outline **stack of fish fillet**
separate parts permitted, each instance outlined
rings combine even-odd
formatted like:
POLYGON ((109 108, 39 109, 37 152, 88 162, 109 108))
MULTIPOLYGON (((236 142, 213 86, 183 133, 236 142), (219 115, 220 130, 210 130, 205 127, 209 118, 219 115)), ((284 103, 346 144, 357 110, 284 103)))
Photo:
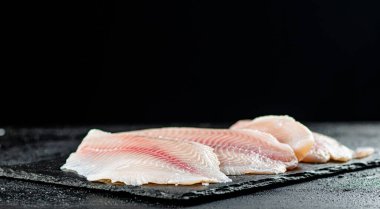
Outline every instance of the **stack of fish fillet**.
POLYGON ((186 127, 172 127, 140 130, 117 133, 110 133, 99 130, 91 129, 75 152, 71 154, 61 169, 67 171, 73 171, 85 177, 90 181, 118 183, 129 185, 139 185, 152 183, 159 184, 189 185, 194 184, 223 183, 232 181, 227 175, 264 174, 278 174, 296 168, 300 162, 313 163, 325 163, 331 161, 345 162, 355 158, 362 158, 374 153, 374 148, 359 148, 354 151, 343 145, 333 138, 311 131, 301 123, 288 116, 264 116, 249 120, 241 120, 237 122, 228 129, 194 128, 186 127))

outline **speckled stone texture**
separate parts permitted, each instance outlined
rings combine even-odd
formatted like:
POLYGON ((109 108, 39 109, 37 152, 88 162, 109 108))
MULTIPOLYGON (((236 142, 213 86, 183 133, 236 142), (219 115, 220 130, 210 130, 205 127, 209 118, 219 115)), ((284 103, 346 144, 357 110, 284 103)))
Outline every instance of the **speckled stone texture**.
MULTIPOLYGON (((90 189, 47 184, 4 178, 0 178, 0 208, 25 207, 66 207, 71 206, 101 208, 131 207, 136 208, 169 207, 174 204, 178 206, 178 202, 169 199, 185 200, 187 205, 202 204, 191 207, 210 208, 216 207, 231 208, 293 208, 297 207, 334 208, 356 208, 360 207, 373 208, 380 208, 380 182, 379 169, 375 168, 348 173, 344 172, 378 166, 377 158, 370 158, 350 166, 334 165, 334 169, 324 169, 324 171, 304 173, 305 170, 315 170, 316 166, 306 167, 297 174, 289 174, 294 176, 287 176, 266 177, 248 176, 249 179, 235 179, 235 185, 222 186, 219 191, 217 184, 208 186, 186 187, 144 186, 134 191, 120 187, 116 187, 119 192, 108 192, 101 188, 90 189), (140 198, 153 191, 156 196, 162 197, 167 201, 162 201, 150 198, 140 198), (338 171, 341 175, 304 182, 317 178, 336 175, 338 171), (134 193, 137 191, 144 191, 143 195, 134 193), (204 203, 212 200, 216 200, 210 203, 204 203), (301 184, 292 185, 296 182, 301 184)), ((12 129, 6 129, 5 135, 0 137, 0 166, 7 175, 17 175, 13 177, 38 181, 44 181, 56 184, 63 181, 58 177, 54 166, 59 167, 59 162, 69 153, 74 150, 88 129, 84 127, 73 129, 26 129, 22 130, 12 129), (45 160, 41 167, 37 164, 27 164, 39 160, 45 160), (45 165, 44 172, 40 172, 45 165)), ((373 146, 380 149, 380 124, 310 124, 312 129, 335 137, 352 148, 359 146, 373 146)), ((116 131, 126 129, 133 129, 142 127, 102 127, 106 130, 116 131)), ((74 175, 70 177, 78 181, 83 181, 74 175)), ((79 184, 83 187, 91 188, 91 186, 79 184)), ((108 185, 96 184, 98 186, 103 187, 108 185)), ((206 123, 201 126, 210 126, 206 123)), ((111 190, 116 190, 112 188, 105 188, 111 190)))

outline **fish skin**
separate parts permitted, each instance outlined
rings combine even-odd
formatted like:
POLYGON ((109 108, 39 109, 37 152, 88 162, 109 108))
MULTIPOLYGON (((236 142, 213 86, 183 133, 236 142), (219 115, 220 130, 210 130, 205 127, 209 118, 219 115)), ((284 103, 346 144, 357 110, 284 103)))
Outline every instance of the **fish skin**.
POLYGON ((217 155, 221 163, 220 167, 222 172, 228 175, 257 174, 275 174, 285 172, 287 168, 291 169, 298 165, 298 161, 293 151, 290 146, 278 142, 274 137, 269 134, 258 131, 250 130, 211 129, 201 128, 172 127, 166 128, 148 129, 126 132, 126 134, 133 134, 161 138, 165 138, 186 141, 194 141, 212 147, 217 155))
POLYGON ((232 129, 246 129, 257 130, 268 133, 274 136, 279 142, 287 144, 291 146, 295 153, 299 161, 305 158, 307 154, 311 149, 315 143, 313 135, 311 131, 305 126, 291 117, 286 115, 283 116, 269 115, 267 116, 258 117, 250 121, 246 120, 242 120, 237 122, 230 127, 232 129))
POLYGON ((210 147, 194 142, 183 142, 179 141, 153 138, 132 135, 118 134, 113 134, 97 130, 91 130, 83 140, 76 152, 71 154, 61 169, 65 171, 73 171, 85 177, 90 181, 95 181, 117 183, 121 182, 127 185, 139 185, 151 183, 164 184, 189 185, 199 183, 207 183, 228 182, 232 181, 227 176, 220 171, 219 166, 220 163, 213 151, 210 147))

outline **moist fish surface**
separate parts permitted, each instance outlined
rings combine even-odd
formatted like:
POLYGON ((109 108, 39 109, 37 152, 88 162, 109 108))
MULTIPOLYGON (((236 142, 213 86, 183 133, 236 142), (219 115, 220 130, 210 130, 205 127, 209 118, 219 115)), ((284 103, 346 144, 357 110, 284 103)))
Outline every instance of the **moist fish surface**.
POLYGON ((298 165, 298 161, 293 151, 290 146, 278 142, 274 137, 269 134, 258 131, 247 130, 214 129, 202 128, 170 127, 172 128, 165 128, 149 129, 127 132, 124 134, 135 134, 145 136, 167 139, 172 139, 180 141, 191 141, 200 143, 212 147, 217 155, 220 162, 220 167, 221 171, 228 175, 255 174, 273 174, 285 172, 287 168, 293 168, 298 165))
POLYGON ((370 147, 366 147, 358 148, 355 152, 340 143, 335 139, 319 133, 311 132, 301 124, 297 122, 292 118, 288 116, 262 116, 264 117, 259 117, 253 120, 240 120, 230 127, 233 129, 246 129, 266 131, 274 135, 279 141, 290 144, 298 156, 306 156, 298 158, 303 162, 312 163, 325 163, 331 161, 336 161, 345 162, 355 158, 364 158, 374 153, 374 149, 370 147), (306 146, 310 142, 310 133, 312 133, 312 138, 314 138, 314 143, 309 151, 306 153, 307 148, 301 149, 301 148, 306 146), (305 145, 303 146, 297 145, 297 140, 301 141, 298 143, 305 145))
POLYGON ((311 149, 314 144, 314 138, 312 132, 305 126, 291 117, 287 116, 278 116, 272 115, 268 116, 258 117, 252 120, 243 120, 239 121, 229 128, 237 130, 242 129, 256 130, 268 133, 274 136, 278 141, 289 145, 294 151, 299 161, 303 159, 311 149))
POLYGON ((308 154, 303 160, 303 162, 316 163, 325 163, 329 161, 333 161, 346 162, 354 158, 364 158, 374 153, 374 149, 370 147, 363 148, 359 148, 355 151, 354 151, 340 143, 335 139, 331 137, 318 133, 313 132, 313 135, 316 142, 308 154))
POLYGON ((315 142, 312 148, 308 153, 304 159, 303 158, 302 162, 313 163, 324 163, 328 162, 331 158, 331 156, 328 147, 327 148, 328 145, 321 135, 313 132, 313 134, 315 142))
POLYGON ((98 130, 91 130, 81 143, 76 152, 71 154, 61 169, 67 171, 73 171, 85 177, 90 181, 103 181, 115 183, 123 183, 129 185, 139 185, 151 183, 160 184, 165 184, 188 185, 199 183, 206 183, 227 182, 231 181, 219 168, 220 163, 212 148, 195 142, 186 142, 174 140, 160 139, 124 134, 112 134, 98 130))
POLYGON ((373 154, 375 151, 376 150, 372 147, 358 147, 355 151, 354 156, 353 154, 353 158, 358 159, 364 158, 369 156, 373 154))

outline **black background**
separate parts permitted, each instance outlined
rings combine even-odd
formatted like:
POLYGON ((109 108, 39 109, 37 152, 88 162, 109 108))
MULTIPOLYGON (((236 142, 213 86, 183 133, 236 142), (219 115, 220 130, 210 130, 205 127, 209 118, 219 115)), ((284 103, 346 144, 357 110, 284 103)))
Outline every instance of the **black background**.
POLYGON ((380 1, 301 1, 266 1, 243 3, 228 1, 187 1, 142 1, 137 5, 132 5, 126 1, 66 1, 16 3, 8 7, 2 32, 6 35, 1 80, 0 125, 58 125, 118 123, 225 122, 267 114, 289 114, 302 121, 351 121, 380 120, 379 80, 380 76, 380 1))

